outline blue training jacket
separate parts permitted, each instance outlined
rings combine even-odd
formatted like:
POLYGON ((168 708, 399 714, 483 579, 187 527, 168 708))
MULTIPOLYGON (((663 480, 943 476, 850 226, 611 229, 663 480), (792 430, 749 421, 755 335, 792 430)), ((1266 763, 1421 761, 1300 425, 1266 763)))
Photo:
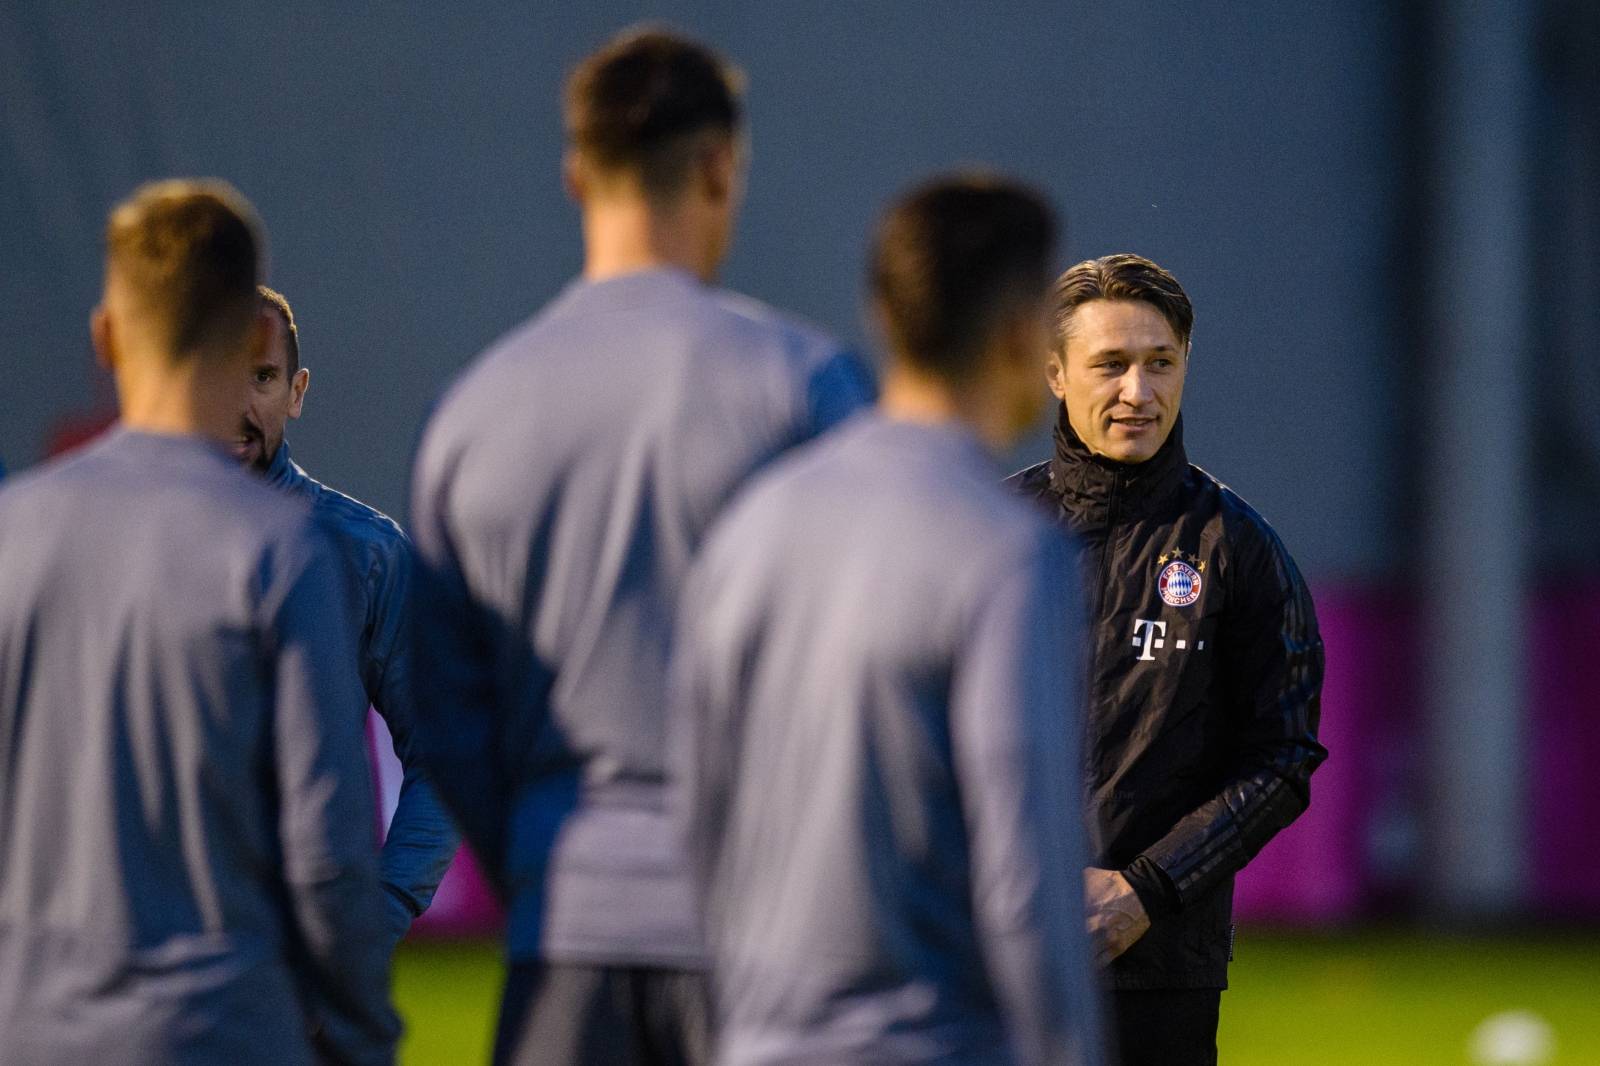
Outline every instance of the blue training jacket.
POLYGON ((404 770, 398 801, 382 849, 381 874, 389 895, 390 939, 396 943, 430 903, 458 848, 459 835, 423 770, 415 745, 412 656, 406 633, 405 615, 412 592, 414 564, 410 542, 397 524, 376 509, 316 481, 292 460, 287 440, 281 444, 265 474, 267 482, 307 501, 332 542, 359 628, 356 645, 361 680, 367 700, 385 720, 404 770))

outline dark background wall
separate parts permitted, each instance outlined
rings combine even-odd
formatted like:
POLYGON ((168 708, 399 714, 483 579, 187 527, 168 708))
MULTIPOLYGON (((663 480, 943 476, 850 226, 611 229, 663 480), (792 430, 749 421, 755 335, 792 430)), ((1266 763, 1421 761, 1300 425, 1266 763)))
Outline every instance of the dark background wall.
POLYGON ((550 298, 580 265, 575 212, 559 190, 558 86, 569 65, 615 30, 641 18, 663 19, 712 40, 747 71, 754 158, 742 230, 724 280, 866 344, 859 299, 865 244, 876 212, 897 189, 935 169, 977 161, 1018 173, 1050 191, 1069 222, 1065 261, 1127 249, 1146 253, 1177 272, 1199 309, 1187 417, 1191 457, 1234 485, 1275 523, 1313 580, 1379 577, 1397 568, 1393 534, 1404 522, 1405 440, 1388 431, 1413 384, 1394 248, 1405 227, 1404 26, 1385 4, 1198 3, 1181 5, 969 4, 947 0, 874 4, 278 5, 269 13, 183 2, 6 3, 0 9, 0 451, 13 469, 38 460, 52 427, 110 397, 89 351, 86 321, 99 287, 99 232, 106 210, 142 180, 181 173, 226 176, 256 202, 272 234, 272 281, 294 301, 313 382, 304 419, 290 431, 297 458, 321 479, 402 516, 410 446, 430 398, 478 349, 550 298))

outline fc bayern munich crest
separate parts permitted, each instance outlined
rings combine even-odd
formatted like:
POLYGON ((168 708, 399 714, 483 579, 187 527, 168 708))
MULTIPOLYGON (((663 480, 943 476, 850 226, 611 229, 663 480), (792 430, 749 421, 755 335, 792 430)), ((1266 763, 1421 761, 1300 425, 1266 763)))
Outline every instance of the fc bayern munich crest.
POLYGON ((1201 594, 1202 584, 1202 574, 1188 563, 1181 560, 1172 560, 1161 572, 1158 579, 1158 591, 1163 602, 1172 607, 1184 607, 1195 603, 1201 594))

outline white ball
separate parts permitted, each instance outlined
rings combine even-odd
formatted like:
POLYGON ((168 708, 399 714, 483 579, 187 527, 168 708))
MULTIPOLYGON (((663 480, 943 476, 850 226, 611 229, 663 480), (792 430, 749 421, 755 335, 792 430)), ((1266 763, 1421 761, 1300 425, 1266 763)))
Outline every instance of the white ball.
POLYGON ((1542 1017, 1528 1010, 1510 1010, 1492 1015, 1477 1026, 1469 1042, 1469 1052, 1473 1062, 1482 1066, 1538 1066, 1549 1061, 1554 1051, 1555 1045, 1553 1030, 1542 1017))

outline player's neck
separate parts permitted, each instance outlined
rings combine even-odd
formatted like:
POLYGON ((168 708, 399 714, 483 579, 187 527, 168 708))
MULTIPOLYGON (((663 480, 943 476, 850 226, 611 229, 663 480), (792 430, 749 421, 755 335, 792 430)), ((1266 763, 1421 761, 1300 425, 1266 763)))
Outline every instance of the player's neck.
POLYGON ((708 283, 714 279, 717 267, 700 227, 687 210, 655 207, 640 199, 627 198, 610 201, 586 208, 582 219, 585 248, 584 279, 591 281, 600 281, 642 271, 671 267, 682 269, 708 283))
POLYGON ((994 400, 980 378, 971 387, 957 387, 939 378, 916 370, 896 360, 887 370, 883 378, 878 408, 887 418, 922 424, 958 424, 976 434, 991 451, 1002 451, 1012 443, 1013 434, 1007 414, 994 400))
POLYGON ((116 384, 122 425, 131 430, 162 435, 196 436, 220 443, 228 443, 238 435, 240 414, 236 404, 230 405, 216 374, 192 364, 155 371, 117 373, 116 384))

